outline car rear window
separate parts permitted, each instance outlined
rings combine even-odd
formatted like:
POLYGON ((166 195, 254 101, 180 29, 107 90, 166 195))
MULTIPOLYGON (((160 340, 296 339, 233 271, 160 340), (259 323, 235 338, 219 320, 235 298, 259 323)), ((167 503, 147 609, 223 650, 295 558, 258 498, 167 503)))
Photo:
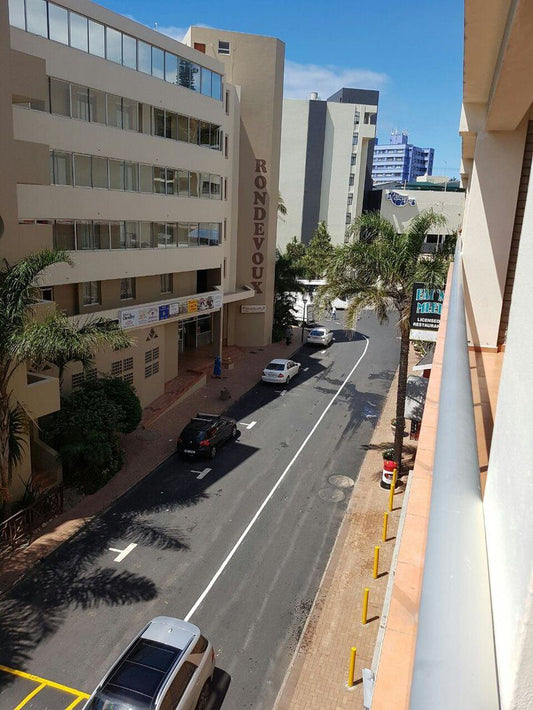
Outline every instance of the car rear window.
POLYGON ((319 330, 312 330, 310 334, 311 336, 315 336, 322 337, 325 333, 325 331, 319 330))
POLYGON ((279 371, 284 369, 284 364, 271 362, 265 369, 279 371))

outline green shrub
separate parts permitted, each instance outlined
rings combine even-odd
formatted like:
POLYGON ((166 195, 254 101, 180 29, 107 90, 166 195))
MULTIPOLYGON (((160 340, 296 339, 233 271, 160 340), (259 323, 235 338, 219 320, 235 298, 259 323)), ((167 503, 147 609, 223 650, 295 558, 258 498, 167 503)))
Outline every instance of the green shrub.
POLYGON ((83 390, 87 392, 102 391, 108 399, 120 408, 121 412, 116 423, 116 430, 122 433, 129 433, 135 430, 139 424, 142 418, 142 408, 139 399, 135 393, 133 386, 116 377, 105 377, 100 379, 84 383, 83 390))

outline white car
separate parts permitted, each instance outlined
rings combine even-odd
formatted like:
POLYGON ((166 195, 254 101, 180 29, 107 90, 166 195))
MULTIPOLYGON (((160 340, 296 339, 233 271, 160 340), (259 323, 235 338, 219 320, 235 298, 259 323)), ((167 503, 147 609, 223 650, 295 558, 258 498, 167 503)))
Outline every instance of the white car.
POLYGON ((215 666, 215 654, 211 644, 194 624, 170 617, 156 617, 141 631, 114 664, 98 686, 85 705, 85 710, 191 710, 206 710, 211 692, 211 684, 215 666))
POLYGON ((333 332, 325 327, 321 327, 317 328, 314 328, 308 333, 306 341, 309 344, 314 344, 321 345, 327 347, 330 345, 333 340, 333 332))
POLYGON ((262 381, 273 383, 283 383, 288 384, 292 378, 298 374, 300 370, 301 364, 287 359, 273 359, 266 367, 263 372, 262 381))

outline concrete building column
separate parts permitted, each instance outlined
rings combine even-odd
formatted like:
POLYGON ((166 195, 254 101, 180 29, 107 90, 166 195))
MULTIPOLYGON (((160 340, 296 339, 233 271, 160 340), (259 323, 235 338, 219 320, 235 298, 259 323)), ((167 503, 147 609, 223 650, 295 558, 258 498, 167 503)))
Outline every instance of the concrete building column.
POLYGON ((516 130, 511 132, 478 132, 477 136, 473 169, 469 185, 469 199, 463 224, 463 255, 465 278, 465 300, 469 330, 469 344, 486 349, 496 349, 499 329, 510 247, 512 237, 527 125, 527 120, 523 120, 516 130))

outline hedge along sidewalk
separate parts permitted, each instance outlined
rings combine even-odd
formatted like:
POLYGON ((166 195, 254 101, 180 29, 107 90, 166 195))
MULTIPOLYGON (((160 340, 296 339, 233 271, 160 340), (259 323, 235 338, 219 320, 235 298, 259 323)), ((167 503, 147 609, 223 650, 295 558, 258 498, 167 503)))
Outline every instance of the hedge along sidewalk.
POLYGON ((0 595, 6 592, 28 571, 75 534, 94 517, 108 508, 119 498, 151 472, 175 451, 177 435, 189 420, 199 411, 209 411, 213 413, 221 413, 259 381, 264 367, 270 359, 278 357, 292 357, 299 345, 287 346, 284 341, 265 346, 242 348, 244 354, 232 370, 223 370, 223 379, 207 378, 207 384, 194 392, 183 402, 169 410, 145 429, 140 429, 120 438, 125 453, 123 467, 108 483, 95 493, 84 497, 80 502, 45 525, 38 538, 25 548, 19 548, 0 560, 0 595), (224 386, 230 391, 231 399, 227 401, 220 400, 220 391, 224 386))

